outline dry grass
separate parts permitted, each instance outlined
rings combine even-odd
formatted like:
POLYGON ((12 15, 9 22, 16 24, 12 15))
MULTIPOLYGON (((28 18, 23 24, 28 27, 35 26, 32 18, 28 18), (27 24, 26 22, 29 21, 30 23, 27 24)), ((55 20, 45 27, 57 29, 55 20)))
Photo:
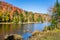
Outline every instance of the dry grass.
POLYGON ((43 32, 38 32, 40 31, 33 32, 31 38, 28 39, 31 40, 60 40, 60 29, 58 30, 57 28, 56 30, 43 32))

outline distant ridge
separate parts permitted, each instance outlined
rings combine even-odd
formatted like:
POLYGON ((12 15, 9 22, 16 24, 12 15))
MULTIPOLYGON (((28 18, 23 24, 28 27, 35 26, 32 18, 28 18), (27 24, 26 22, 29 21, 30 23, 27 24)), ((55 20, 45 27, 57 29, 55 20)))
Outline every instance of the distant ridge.
MULTIPOLYGON (((1 16, 1 15, 3 16, 4 15, 5 16, 5 19, 4 20, 7 20, 8 19, 8 20, 15 20, 16 21, 14 18, 14 17, 16 17, 16 19, 19 19, 22 20, 22 19, 20 19, 20 18, 22 18, 21 16, 23 15, 23 20, 24 22, 29 21, 29 22, 37 22, 37 21, 41 21, 42 20, 42 21, 46 21, 46 17, 48 19, 49 22, 51 18, 50 17, 48 14, 42 14, 42 13, 33 13, 33 12, 28 12, 29 11, 24 10, 15 6, 13 6, 12 4, 9 4, 10 3, 4 2, 4 1, 0 1, 0 16, 1 16), (2 14, 4 14, 2 15, 2 14), (21 15, 21 14, 23 14, 21 15), (33 20, 35 20, 33 21, 33 20), (9 15, 8 14, 9 14, 9 15), (16 16, 17 16, 17 17, 16 16), (19 18, 18 18, 19 17, 19 18), (7 18, 7 19, 6 19, 7 18)), ((0 21, 2 21, 4 17, 0 17, 0 21)), ((4 21, 3 22, 4 22, 4 21)))
POLYGON ((13 6, 13 5, 3 1, 0 1, 0 11, 4 14, 5 11, 10 12, 11 17, 16 10, 18 11, 18 13, 24 12, 23 11, 25 12, 26 11, 22 9, 15 6, 13 6))

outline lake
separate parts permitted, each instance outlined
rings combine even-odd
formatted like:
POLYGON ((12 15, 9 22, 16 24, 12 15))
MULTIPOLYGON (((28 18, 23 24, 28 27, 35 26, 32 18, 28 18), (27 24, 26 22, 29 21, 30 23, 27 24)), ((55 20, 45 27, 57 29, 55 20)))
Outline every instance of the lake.
POLYGON ((5 35, 10 34, 17 34, 22 35, 23 39, 24 40, 28 40, 28 37, 32 35, 31 33, 37 30, 40 31, 42 31, 46 25, 47 26, 51 24, 48 22, 44 22, 46 23, 38 23, 26 24, 0 24, 0 40, 3 40, 5 35))

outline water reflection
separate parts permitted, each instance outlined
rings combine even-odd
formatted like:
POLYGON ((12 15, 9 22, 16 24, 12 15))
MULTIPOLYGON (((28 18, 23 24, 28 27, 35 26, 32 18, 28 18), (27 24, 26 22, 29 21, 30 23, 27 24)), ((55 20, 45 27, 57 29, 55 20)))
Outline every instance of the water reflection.
POLYGON ((0 40, 3 40, 5 35, 8 34, 18 34, 22 35, 24 39, 26 39, 30 36, 32 35, 30 34, 36 30, 41 30, 47 25, 45 23, 41 24, 43 23, 39 23, 37 24, 0 24, 0 40))
POLYGON ((30 24, 26 25, 28 24, 18 24, 20 25, 16 24, 0 24, 0 40, 3 40, 3 37, 7 34, 18 34, 22 35, 28 32, 32 32, 32 27, 34 26, 30 24))

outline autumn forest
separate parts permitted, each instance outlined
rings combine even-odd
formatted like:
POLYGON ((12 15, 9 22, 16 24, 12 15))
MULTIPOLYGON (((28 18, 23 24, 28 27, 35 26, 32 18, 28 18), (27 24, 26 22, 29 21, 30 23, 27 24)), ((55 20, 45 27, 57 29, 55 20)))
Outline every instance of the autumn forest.
POLYGON ((48 22, 49 20, 50 22, 50 16, 47 14, 37 13, 29 12, 27 11, 14 6, 8 3, 0 1, 0 22, 15 22, 13 23, 18 22, 43 22, 47 20, 45 18, 47 17, 48 20, 48 16, 49 18, 48 22), (2 12, 2 10, 3 10, 3 11, 2 12))

